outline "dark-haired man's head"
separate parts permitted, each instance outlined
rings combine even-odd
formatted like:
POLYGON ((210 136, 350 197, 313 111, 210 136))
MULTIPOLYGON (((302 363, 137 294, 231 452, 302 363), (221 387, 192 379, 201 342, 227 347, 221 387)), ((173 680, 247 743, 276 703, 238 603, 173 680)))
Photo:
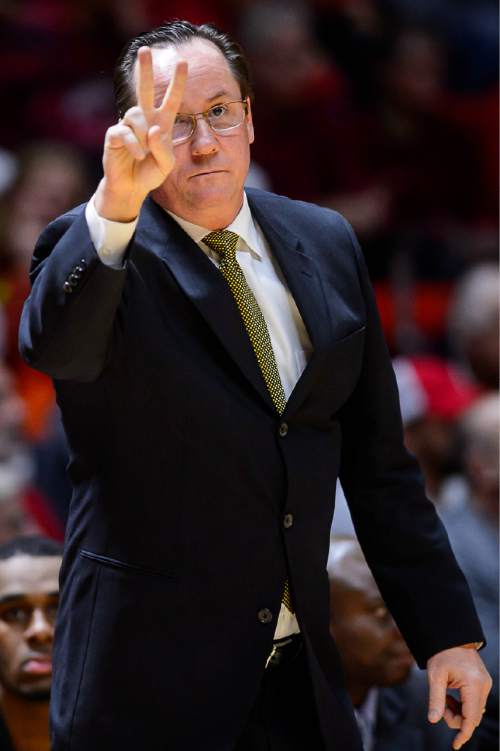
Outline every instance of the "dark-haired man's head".
POLYGON ((62 556, 62 546, 57 542, 41 537, 34 536, 17 538, 0 545, 0 681, 5 694, 10 693, 29 700, 46 700, 49 696, 52 672, 52 653, 54 625, 59 595, 58 577, 62 556))
POLYGON ((385 604, 356 539, 334 539, 330 550, 329 567, 331 603, 331 631, 341 655, 346 675, 348 689, 355 707, 361 705, 370 688, 394 685, 403 682, 408 676, 413 660, 405 642, 385 604))
POLYGON ((176 163, 162 184, 150 195, 161 207, 186 220, 208 229, 215 229, 229 225, 241 209, 244 198, 243 189, 250 163, 250 145, 254 139, 249 82, 245 59, 238 45, 226 35, 209 25, 196 26, 186 21, 175 21, 136 37, 128 44, 116 68, 115 89, 119 113, 127 120, 144 122, 145 115, 142 108, 136 105, 136 82, 139 78, 138 50, 145 47, 150 47, 154 107, 159 108, 179 63, 187 62, 187 75, 172 133, 172 145, 176 163))
POLYGON ((252 97, 252 92, 247 61, 240 45, 226 33, 222 32, 212 24, 203 24, 199 25, 183 20, 174 20, 159 27, 143 33, 128 41, 121 53, 115 68, 114 79, 115 99, 118 112, 121 118, 126 110, 136 103, 134 75, 138 51, 141 47, 146 46, 156 49, 175 48, 183 46, 194 40, 204 40, 215 46, 225 59, 234 78, 238 84, 242 101, 252 97))

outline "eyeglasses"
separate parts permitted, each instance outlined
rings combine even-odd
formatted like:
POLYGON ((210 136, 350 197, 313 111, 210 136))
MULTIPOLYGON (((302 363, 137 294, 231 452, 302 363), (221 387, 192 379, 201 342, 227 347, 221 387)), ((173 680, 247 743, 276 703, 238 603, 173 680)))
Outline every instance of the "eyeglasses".
POLYGON ((248 106, 247 101, 243 100, 215 104, 205 112, 190 114, 178 113, 173 126, 172 137, 172 143, 175 145, 182 143, 190 139, 196 129, 197 121, 200 117, 204 119, 212 130, 218 134, 223 135, 243 124, 248 111, 248 106))

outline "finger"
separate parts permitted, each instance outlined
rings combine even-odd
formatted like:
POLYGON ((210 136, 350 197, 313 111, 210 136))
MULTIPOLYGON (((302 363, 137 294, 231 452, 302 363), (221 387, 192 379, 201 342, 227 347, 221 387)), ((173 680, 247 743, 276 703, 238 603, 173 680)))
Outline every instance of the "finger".
POLYGON ((460 749, 462 745, 468 741, 471 737, 477 725, 472 720, 465 718, 462 723, 462 727, 455 737, 453 741, 452 747, 455 749, 460 749))
POLYGON ((150 151, 158 166, 161 171, 166 176, 171 172, 174 162, 174 158, 172 152, 165 142, 165 136, 162 132, 160 126, 156 125, 149 130, 148 137, 148 142, 150 151))
POLYGON ((428 669, 429 693, 429 703, 428 720, 432 723, 437 723, 442 719, 445 709, 447 682, 448 676, 447 671, 433 670, 428 669))
POLYGON ((462 709, 462 721, 460 731, 455 738, 453 744, 453 748, 458 749, 466 742, 470 739, 475 729, 481 720, 482 712, 482 692, 468 686, 461 689, 462 709))
POLYGON ((152 53, 149 47, 144 46, 138 50, 137 59, 136 97, 139 106, 143 111, 149 123, 154 107, 154 81, 153 70, 152 53))
POLYGON ((127 125, 121 123, 109 128, 106 134, 105 143, 105 149, 116 149, 125 148, 134 159, 141 160, 145 158, 146 154, 135 134, 127 125))
POLYGON ((128 126, 134 133, 144 150, 148 151, 148 133, 149 127, 143 110, 138 106, 134 106, 127 111, 121 121, 121 123, 128 126))
POLYGON ((172 78, 159 108, 159 117, 158 122, 164 130, 170 132, 172 126, 176 115, 180 108, 181 103, 188 71, 187 61, 181 60, 176 64, 172 78))

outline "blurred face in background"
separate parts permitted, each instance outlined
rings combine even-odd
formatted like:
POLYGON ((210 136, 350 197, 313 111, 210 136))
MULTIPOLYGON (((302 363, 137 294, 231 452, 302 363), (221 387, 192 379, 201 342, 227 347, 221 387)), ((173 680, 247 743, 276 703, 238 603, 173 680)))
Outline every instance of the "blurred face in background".
POLYGON ((446 69, 445 52, 438 40, 430 35, 415 30, 400 34, 390 61, 386 64, 383 79, 384 88, 391 102, 398 108, 411 112, 426 112, 432 110, 438 104, 445 85, 446 69))
POLYGON ((49 222, 83 200, 87 189, 86 176, 82 162, 78 154, 62 146, 43 145, 33 146, 21 162, 21 173, 10 195, 6 217, 6 225, 3 230, 3 240, 6 251, 14 264, 24 270, 29 267, 34 246, 41 232, 49 222))
POLYGON ((343 558, 339 563, 339 576, 334 575, 330 582, 331 604, 331 631, 341 655, 348 681, 348 686, 356 683, 367 688, 374 686, 389 686, 403 682, 407 678, 413 663, 413 659, 403 638, 385 604, 366 564, 360 560, 343 558))
POLYGON ((22 433, 22 429, 25 410, 24 404, 20 396, 16 392, 12 375, 6 367, 0 364, 0 461, 10 458, 19 446, 23 439, 22 433))
POLYGON ((32 556, 21 554, 0 561, 0 681, 4 688, 27 699, 44 700, 48 698, 52 676, 52 652, 55 620, 59 597, 58 577, 61 560, 59 556, 32 556))

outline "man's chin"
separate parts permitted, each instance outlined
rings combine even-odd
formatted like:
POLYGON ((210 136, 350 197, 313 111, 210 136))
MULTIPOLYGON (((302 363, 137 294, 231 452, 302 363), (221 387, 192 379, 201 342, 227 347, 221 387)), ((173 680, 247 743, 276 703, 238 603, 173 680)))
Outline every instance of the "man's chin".
POLYGON ((29 701, 37 702, 42 701, 46 701, 50 698, 51 680, 51 676, 38 679, 37 681, 22 681, 15 685, 5 686, 10 692, 23 699, 29 701))
POLYGON ((389 686, 398 685, 403 683, 408 679, 413 665, 403 661, 395 664, 389 667, 386 672, 385 679, 380 685, 389 686))
POLYGON ((50 687, 41 688, 41 687, 36 689, 32 688, 27 691, 21 690, 19 691, 18 695, 27 701, 35 703, 40 702, 48 702, 50 699, 50 687))

